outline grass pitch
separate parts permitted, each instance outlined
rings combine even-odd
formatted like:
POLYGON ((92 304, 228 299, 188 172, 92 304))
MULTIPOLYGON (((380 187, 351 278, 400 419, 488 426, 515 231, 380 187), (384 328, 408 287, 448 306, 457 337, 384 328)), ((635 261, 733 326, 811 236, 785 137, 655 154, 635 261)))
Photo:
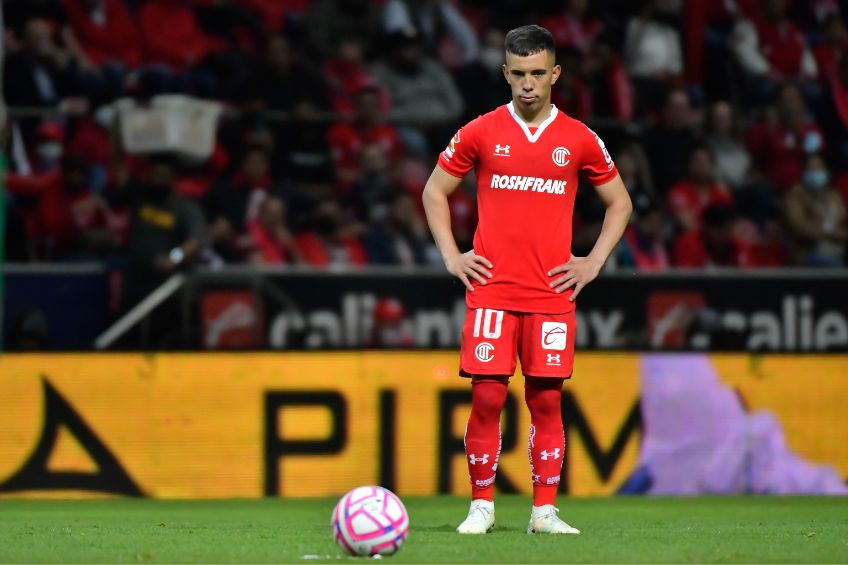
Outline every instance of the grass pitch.
MULTIPOLYGON (((578 536, 529 536, 525 532, 531 502, 526 497, 502 496, 497 498, 497 527, 488 536, 458 536, 453 529, 467 512, 467 500, 453 497, 405 498, 411 519, 410 537, 397 555, 388 559, 395 563, 843 563, 848 562, 848 500, 836 498, 774 498, 760 497, 655 499, 647 498, 561 499, 561 517, 584 532, 578 536)), ((24 501, 0 499, 0 563, 310 563, 316 561, 349 561, 332 542, 329 522, 334 500, 155 501, 151 500, 24 501)))

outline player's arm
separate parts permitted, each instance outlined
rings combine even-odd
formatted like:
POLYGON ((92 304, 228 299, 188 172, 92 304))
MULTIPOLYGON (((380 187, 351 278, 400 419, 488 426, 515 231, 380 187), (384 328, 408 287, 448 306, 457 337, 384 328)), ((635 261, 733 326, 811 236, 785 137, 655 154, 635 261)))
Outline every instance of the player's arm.
POLYGON ((492 264, 485 258, 475 254, 473 250, 463 253, 459 250, 452 232, 448 198, 459 186, 461 179, 448 173, 437 164, 424 188, 422 199, 429 226, 434 239, 449 272, 460 279, 469 291, 475 290, 468 277, 473 278, 482 284, 486 284, 486 278, 491 278, 491 272, 486 269, 492 269, 492 264))
POLYGON ((632 202, 620 176, 616 174, 614 178, 608 182, 594 188, 606 206, 606 210, 601 232, 591 252, 585 257, 572 256, 569 262, 554 268, 549 272, 549 276, 561 275, 550 283, 551 288, 555 288, 557 292, 562 292, 571 287, 575 288, 569 300, 575 300, 580 291, 590 282, 595 279, 612 251, 622 236, 627 226, 632 209, 632 202))

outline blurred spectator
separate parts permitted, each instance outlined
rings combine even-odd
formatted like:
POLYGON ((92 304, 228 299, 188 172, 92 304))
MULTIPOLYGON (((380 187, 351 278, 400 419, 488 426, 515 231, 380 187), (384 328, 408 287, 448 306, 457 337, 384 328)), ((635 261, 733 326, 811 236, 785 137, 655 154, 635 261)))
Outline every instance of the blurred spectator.
POLYGON ((565 0, 565 9, 542 19, 539 24, 547 29, 552 33, 557 49, 567 48, 572 49, 584 56, 588 54, 593 44, 603 31, 604 27, 601 21, 592 17, 588 14, 589 0, 565 0))
POLYGON ((371 228, 363 237, 364 246, 370 263, 410 266, 427 264, 431 253, 427 250, 430 246, 428 233, 425 223, 417 213, 412 197, 405 193, 399 193, 388 204, 374 209, 371 228))
POLYGON ((662 209, 658 203, 643 193, 634 199, 634 220, 627 229, 619 245, 617 257, 618 267, 634 269, 641 272, 652 272, 665 270, 669 267, 670 262, 664 246, 664 217, 662 209))
POLYGON ((741 140, 741 131, 732 106, 727 101, 717 101, 709 108, 706 120, 706 140, 716 163, 716 175, 718 180, 735 189, 741 187, 748 179, 752 164, 752 159, 746 147, 741 140))
POLYGON ((295 239, 287 224, 286 217, 286 205, 282 199, 272 196, 268 196, 261 200, 256 216, 247 222, 247 229, 255 249, 250 255, 249 260, 251 264, 271 264, 276 265, 300 262, 302 258, 295 243, 295 239))
POLYGON ((729 206, 734 204, 734 199, 727 187, 717 181, 713 156, 706 146, 698 146, 691 153, 688 160, 689 166, 687 178, 674 185, 667 194, 668 208, 679 227, 686 231, 698 229, 700 220, 705 209, 711 206, 720 204, 729 206))
POLYGON ((400 34, 419 37, 424 51, 428 57, 439 60, 449 67, 457 67, 469 64, 477 60, 479 52, 479 45, 477 34, 459 10, 449 0, 389 0, 383 7, 383 29, 387 35, 400 34), (455 49, 455 55, 450 55, 451 47, 455 49))
MULTIPOLYGON (((450 75, 435 61, 424 56, 420 42, 417 36, 393 35, 388 48, 389 57, 387 61, 378 63, 374 71, 375 78, 389 93, 392 103, 392 108, 389 117, 417 129, 431 132, 430 147, 420 149, 431 149, 441 146, 449 137, 448 132, 455 128, 455 122, 463 110, 462 98, 450 75)), ((415 140, 409 140, 413 145, 415 140)))
POLYGON ((735 54, 743 70, 753 81, 752 85, 754 101, 758 102, 767 98, 777 85, 788 79, 802 82, 816 77, 818 73, 816 62, 806 42, 804 35, 787 17, 788 0, 760 0, 761 12, 750 18, 739 18, 733 31, 732 43, 735 54))
POLYGON ((293 52, 290 41, 286 37, 278 36, 272 38, 268 43, 264 61, 257 67, 250 86, 259 89, 269 109, 287 111, 296 113, 300 116, 310 116, 329 109, 328 91, 326 83, 317 68, 301 60, 299 56, 293 52))
POLYGON ((820 117, 819 121, 825 131, 828 143, 832 150, 835 165, 843 171, 848 170, 848 52, 839 61, 836 73, 828 77, 822 102, 819 111, 820 117))
POLYGON ((559 78, 552 88, 552 102, 561 110, 571 117, 584 121, 592 117, 594 112, 592 93, 580 74, 580 57, 578 52, 561 50, 557 55, 557 63, 561 65, 562 70, 559 78))
MULTIPOLYGON (((141 42, 135 25, 123 1, 119 0, 62 0, 69 26, 67 37, 72 48, 78 47, 77 55, 83 66, 90 70, 101 67, 110 62, 115 62, 125 67, 132 68, 138 67, 142 61, 141 42)), ((160 25, 158 32, 170 27, 160 25)))
POLYGON ((276 191, 270 175, 269 155, 262 147, 246 147, 241 157, 239 166, 235 173, 227 180, 216 184, 203 198, 203 204, 209 224, 209 239, 215 250, 226 262, 239 262, 245 260, 255 246, 254 237, 247 227, 258 217, 260 205, 276 191))
POLYGON ((134 305, 173 273, 193 263, 198 258, 206 237, 202 211, 196 204, 175 194, 176 165, 172 157, 165 155, 154 155, 148 161, 148 171, 141 186, 131 185, 124 189, 130 202, 131 221, 128 245, 128 265, 123 296, 127 307, 134 305))
POLYGON ((59 48, 53 40, 50 25, 45 19, 31 19, 25 23, 22 31, 21 48, 15 52, 9 53, 4 62, 3 75, 3 91, 6 103, 11 106, 56 106, 66 97, 73 93, 76 86, 76 75, 70 55, 67 51, 59 48))
POLYGON ((316 54, 318 59, 325 59, 338 52, 339 43, 353 39, 362 45, 367 53, 371 53, 374 46, 373 39, 379 36, 380 22, 380 8, 370 0, 313 0, 306 14, 304 25, 311 48, 316 54))
POLYGON ((67 157, 62 160, 60 169, 31 176, 8 173, 6 180, 6 188, 16 199, 15 212, 20 215, 27 236, 29 251, 33 260, 91 259, 114 249, 118 242, 118 237, 111 229, 111 212, 105 202, 91 192, 87 183, 87 165, 80 159, 67 157))
POLYGON ((704 209, 698 228, 683 233, 676 238, 673 248, 673 263, 675 267, 692 268, 719 267, 746 267, 755 266, 751 252, 747 245, 735 235, 736 211, 728 204, 714 204, 704 209))
POLYGON ((342 187, 349 188, 359 174, 359 165, 361 153, 366 145, 375 144, 381 148, 389 159, 397 159, 401 152, 401 145, 395 126, 385 122, 380 110, 379 89, 372 87, 367 87, 360 90, 356 98, 356 112, 351 122, 340 122, 331 127, 328 134, 328 141, 332 155, 337 180, 342 187))
POLYGON ((820 75, 825 82, 837 75, 839 62, 848 54, 848 30, 842 17, 839 13, 828 16, 823 27, 824 41, 815 47, 813 51, 816 60, 820 75))
POLYGON ((374 327, 366 345, 367 347, 382 348, 401 348, 414 346, 414 340, 407 319, 407 313, 402 303, 395 298, 381 298, 376 303, 373 314, 374 320, 374 327))
POLYGON ((824 137, 821 128, 811 119, 799 87, 792 83, 786 83, 779 88, 776 105, 766 110, 765 118, 752 126, 748 133, 748 145, 758 167, 765 171, 774 187, 781 193, 799 181, 803 170, 806 155, 823 151, 824 145, 824 137))
POLYGON ((786 195, 784 202, 784 216, 793 255, 797 264, 814 267, 838 267, 845 266, 845 253, 848 240, 848 221, 844 204, 838 192, 832 188, 825 162, 819 155, 812 155, 807 158, 802 181, 794 186, 786 195))
POLYGON ((326 199, 318 203, 313 218, 312 229, 296 237, 296 245, 304 260, 312 266, 337 268, 342 267, 361 266, 366 264, 367 258, 365 251, 350 223, 346 220, 344 211, 337 200, 326 199))
POLYGON ((201 28, 192 10, 185 0, 145 0, 136 14, 144 48, 145 60, 151 63, 164 63, 174 71, 181 72, 201 62, 209 55, 225 47, 224 42, 205 34, 201 28))
POLYGON ((631 76, 635 88, 637 113, 643 114, 654 110, 655 101, 660 99, 668 87, 679 82, 683 71, 683 60, 679 27, 674 9, 674 0, 648 0, 639 15, 631 18, 627 25, 624 50, 624 55, 627 69, 631 76))
POLYGON ((629 139, 617 153, 614 161, 621 177, 633 200, 642 195, 650 201, 656 199, 657 195, 654 185, 648 160, 641 144, 638 139, 629 139))
POLYGON ((226 41, 231 49, 252 52, 257 52, 264 44, 267 39, 266 29, 260 16, 246 2, 239 0, 192 0, 193 8, 198 23, 204 32, 226 41))
POLYGON ((376 207, 383 207, 397 195, 401 190, 397 185, 393 176, 392 163, 387 152, 382 146, 373 143, 364 146, 359 153, 358 168, 358 175, 349 191, 349 201, 360 219, 369 219, 376 207))
POLYGON ((660 193, 664 193, 673 184, 682 179, 686 172, 688 157, 695 142, 695 116, 688 93, 682 89, 675 89, 667 94, 659 123, 648 129, 644 136, 644 143, 650 164, 653 178, 660 193))
MULTIPOLYGON (((349 39, 339 43, 339 50, 335 55, 324 62, 323 69, 323 76, 328 84, 333 110, 346 118, 355 112, 357 94, 364 89, 375 89, 377 93, 381 93, 364 59, 363 45, 354 39, 349 39)), ((380 105, 381 110, 387 110, 389 105, 388 96, 381 96, 380 105)))

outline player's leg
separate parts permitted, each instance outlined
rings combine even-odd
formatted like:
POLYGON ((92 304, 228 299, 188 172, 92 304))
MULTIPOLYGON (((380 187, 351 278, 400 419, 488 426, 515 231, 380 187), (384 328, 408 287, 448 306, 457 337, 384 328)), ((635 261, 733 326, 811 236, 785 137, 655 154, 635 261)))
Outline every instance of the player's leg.
POLYGON ((482 377, 474 376, 472 380, 472 407, 466 427, 464 442, 472 495, 468 517, 458 526, 457 531, 464 534, 477 534, 486 533, 494 527, 494 484, 501 444, 500 415, 506 399, 509 377, 482 377))
POLYGON ((569 338, 573 337, 573 314, 553 315, 527 314, 520 321, 520 355, 525 376, 525 400, 531 416, 531 424, 528 439, 528 447, 533 485, 533 506, 527 533, 580 533, 558 518, 555 504, 557 491, 560 481, 565 446, 561 407, 562 382, 571 375, 573 354, 573 346, 569 347, 569 338))
POLYGON ((465 435, 465 449, 472 494, 472 500, 467 518, 456 528, 459 533, 481 534, 490 531, 494 525, 493 489, 501 444, 500 415, 506 399, 509 376, 513 374, 516 364, 517 317, 507 312, 487 309, 468 309, 462 336, 461 359, 461 375, 472 378, 472 404, 465 435))

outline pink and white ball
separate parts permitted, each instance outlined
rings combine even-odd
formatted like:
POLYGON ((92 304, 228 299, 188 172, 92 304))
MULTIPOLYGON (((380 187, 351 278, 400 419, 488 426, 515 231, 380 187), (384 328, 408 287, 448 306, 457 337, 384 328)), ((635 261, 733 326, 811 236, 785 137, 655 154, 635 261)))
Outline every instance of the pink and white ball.
POLYGON ((409 526, 409 517, 404 505, 394 493, 380 486, 356 487, 341 498, 333 510, 332 519, 333 532, 336 543, 351 555, 367 556, 382 555, 387 556, 396 553, 407 537, 409 526))

